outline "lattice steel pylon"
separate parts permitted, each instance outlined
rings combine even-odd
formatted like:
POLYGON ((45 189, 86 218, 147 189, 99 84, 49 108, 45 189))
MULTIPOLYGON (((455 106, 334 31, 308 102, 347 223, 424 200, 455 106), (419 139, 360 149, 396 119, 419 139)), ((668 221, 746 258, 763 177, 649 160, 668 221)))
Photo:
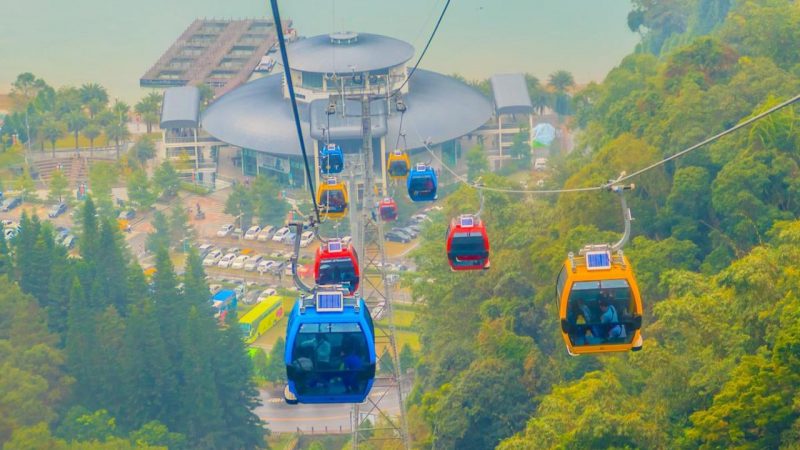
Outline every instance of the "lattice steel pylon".
POLYGON ((375 192, 377 188, 373 172, 372 138, 369 95, 360 96, 361 103, 362 135, 361 163, 356 166, 363 170, 361 174, 350 171, 351 185, 351 204, 358 204, 358 182, 363 180, 363 195, 359 210, 352 208, 350 215, 352 234, 358 249, 361 278, 359 292, 371 311, 383 308, 386 325, 375 323, 375 340, 376 352, 382 347, 387 349, 393 363, 393 371, 390 375, 376 376, 374 385, 384 389, 378 397, 368 396, 365 405, 354 404, 351 417, 353 449, 357 449, 360 442, 376 439, 399 439, 407 450, 410 446, 402 385, 402 378, 395 336, 391 290, 386 281, 386 259, 383 223, 377 218, 375 192), (372 429, 373 435, 369 438, 360 428, 370 416, 380 417, 388 426, 380 428, 374 423, 372 429), (382 406, 386 397, 392 393, 396 394, 399 407, 399 417, 392 416, 382 406), (381 430, 379 438, 373 434, 381 430), (360 174, 363 178, 358 180, 360 174))

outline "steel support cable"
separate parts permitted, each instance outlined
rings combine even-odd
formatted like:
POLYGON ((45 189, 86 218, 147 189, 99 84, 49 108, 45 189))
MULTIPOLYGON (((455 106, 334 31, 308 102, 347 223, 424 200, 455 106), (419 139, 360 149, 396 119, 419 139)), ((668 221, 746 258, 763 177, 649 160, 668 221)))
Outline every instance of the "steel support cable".
MULTIPOLYGON (((800 94, 791 98, 758 114, 698 143, 667 157, 648 166, 614 180, 613 184, 621 183, 655 168, 684 155, 716 141, 725 136, 766 117, 800 100, 800 94)), ((527 194, 552 194, 582 192, 606 190, 610 187, 609 183, 599 186, 579 188, 547 190, 522 190, 495 188, 484 186, 480 186, 470 182, 455 172, 440 159, 436 155, 414 126, 414 131, 418 138, 422 141, 424 146, 432 156, 436 160, 459 181, 475 189, 497 192, 527 194)))
POLYGON ((391 98, 397 95, 409 81, 414 74, 426 53, 432 41, 435 36, 440 25, 449 6, 451 0, 447 0, 432 32, 424 48, 408 76, 405 79, 399 88, 392 93, 388 98, 391 98))
POLYGON ((277 0, 270 0, 274 20, 278 37, 285 77, 289 93, 297 132, 304 163, 306 175, 314 208, 315 218, 318 224, 320 220, 319 211, 315 194, 314 185, 306 151, 298 109, 293 85, 283 31, 278 7, 277 0))

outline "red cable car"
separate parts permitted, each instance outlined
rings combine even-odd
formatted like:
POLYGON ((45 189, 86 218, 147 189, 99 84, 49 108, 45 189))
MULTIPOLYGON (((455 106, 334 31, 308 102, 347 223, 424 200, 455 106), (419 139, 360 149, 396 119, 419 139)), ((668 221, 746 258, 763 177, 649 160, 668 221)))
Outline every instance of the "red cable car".
POLYGON ((457 218, 452 219, 448 228, 446 245, 448 261, 452 271, 485 270, 490 267, 489 253, 490 249, 489 239, 483 222, 478 218, 472 215, 462 215, 457 218))
POLYGON ((339 239, 333 239, 317 248, 315 257, 314 272, 315 283, 318 285, 324 285, 341 284, 348 288, 351 295, 357 290, 359 282, 359 270, 358 257, 352 245, 348 244, 345 246, 339 239))
POLYGON ((390 197, 385 197, 379 202, 378 207, 379 214, 381 218, 384 222, 390 222, 398 219, 398 207, 396 202, 390 197))

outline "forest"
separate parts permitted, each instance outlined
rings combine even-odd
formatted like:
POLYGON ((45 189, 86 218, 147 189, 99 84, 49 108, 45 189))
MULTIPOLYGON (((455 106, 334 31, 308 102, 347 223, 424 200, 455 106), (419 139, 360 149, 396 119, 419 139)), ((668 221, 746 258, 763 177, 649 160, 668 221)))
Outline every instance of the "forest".
POLYGON ((23 214, 13 247, 0 238, 0 444, 5 449, 118 449, 135 448, 206 449, 263 447, 267 431, 252 409, 260 402, 252 376, 252 366, 236 323, 218 327, 208 300, 209 290, 198 253, 191 251, 181 277, 177 275, 165 246, 156 253, 156 271, 148 280, 125 245, 115 218, 96 209, 90 197, 81 209, 80 257, 68 256, 66 248, 55 243, 52 224, 23 214))
MULTIPOLYGON (((419 269, 413 296, 425 306, 420 321, 422 350, 409 403, 410 432, 417 447, 470 449, 603 448, 797 448, 800 437, 800 297, 800 250, 800 115, 794 105, 710 145, 642 175, 627 200, 634 216, 632 240, 625 249, 637 275, 645 305, 642 352, 570 358, 561 337, 555 299, 555 278, 567 254, 589 243, 616 242, 623 229, 617 196, 601 192, 567 193, 556 196, 507 194, 485 191, 484 217, 492 242, 492 268, 479 275, 454 274, 442 263, 444 222, 432 223, 416 256, 419 269)), ((556 160, 551 188, 595 186, 669 156, 799 93, 800 85, 800 5, 797 1, 635 0, 627 25, 642 36, 641 44, 599 83, 592 83, 573 95, 571 126, 580 135, 575 151, 556 160)), ((471 187, 463 186, 444 202, 444 218, 478 210, 479 195, 471 187)), ((483 175, 485 184, 497 187, 518 187, 499 177, 483 175)))

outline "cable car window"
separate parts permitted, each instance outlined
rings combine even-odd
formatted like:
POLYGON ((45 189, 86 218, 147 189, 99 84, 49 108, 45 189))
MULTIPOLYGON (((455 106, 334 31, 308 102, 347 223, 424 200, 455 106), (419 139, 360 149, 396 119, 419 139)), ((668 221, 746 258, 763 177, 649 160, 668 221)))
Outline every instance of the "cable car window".
POLYGON ((482 235, 479 233, 455 233, 452 242, 451 251, 455 256, 464 255, 482 255, 486 253, 485 244, 482 235))
POLYGON ((355 285, 358 281, 352 261, 348 258, 343 258, 339 260, 326 260, 320 263, 319 274, 317 284, 323 285, 328 284, 348 284, 351 286, 355 285))
POLYGON ((359 394, 365 391, 369 380, 374 374, 374 366, 370 365, 369 353, 366 337, 358 323, 323 323, 318 326, 319 332, 308 332, 314 328, 305 326, 314 324, 303 324, 293 346, 292 354, 293 360, 288 371, 290 379, 295 382, 295 387, 299 395, 315 396, 359 394))
POLYGON ((410 185, 410 190, 414 191, 423 192, 429 192, 434 189, 434 185, 433 180, 429 177, 416 177, 411 180, 410 185))
POLYGON ((558 276, 557 281, 556 287, 557 291, 557 295, 558 301, 561 301, 561 298, 566 280, 566 267, 564 266, 561 270, 558 276))
POLYGON ((331 212, 340 212, 344 211, 346 205, 343 193, 337 190, 333 190, 325 193, 322 197, 321 202, 326 209, 331 212))
POLYGON ((569 334, 573 345, 590 345, 624 343, 630 343, 634 335, 633 318, 633 300, 630 287, 624 278, 614 280, 590 281, 575 282, 571 287, 567 309, 567 321, 571 330, 569 334))

